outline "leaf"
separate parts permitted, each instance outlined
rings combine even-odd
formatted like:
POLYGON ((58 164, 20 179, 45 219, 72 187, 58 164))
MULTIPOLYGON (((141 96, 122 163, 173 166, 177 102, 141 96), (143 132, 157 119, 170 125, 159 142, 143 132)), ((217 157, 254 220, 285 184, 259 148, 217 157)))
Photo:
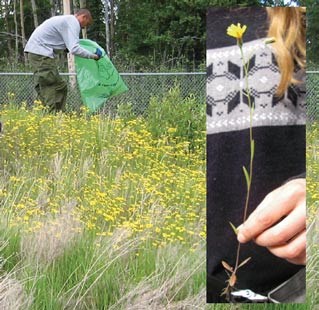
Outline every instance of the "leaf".
POLYGON ((253 102, 251 108, 251 113, 254 114, 255 108, 255 102, 253 102))
POLYGON ((231 272, 233 272, 233 268, 230 266, 224 261, 220 262, 222 263, 223 267, 227 270, 231 272))
POLYGON ((228 291, 228 287, 224 288, 221 294, 220 295, 220 296, 227 295, 228 291))
POLYGON ((237 280, 236 274, 233 273, 230 278, 229 281, 229 285, 232 287, 236 284, 237 280))
POLYGON ((248 172, 244 166, 243 165, 243 169, 246 181, 247 187, 249 187, 250 181, 250 177, 248 173, 248 172))
POLYGON ((236 235, 238 234, 238 230, 230 221, 229 223, 230 225, 236 235))
POLYGON ((238 269, 246 264, 251 258, 252 257, 248 257, 248 258, 243 261, 243 262, 239 264, 238 269))

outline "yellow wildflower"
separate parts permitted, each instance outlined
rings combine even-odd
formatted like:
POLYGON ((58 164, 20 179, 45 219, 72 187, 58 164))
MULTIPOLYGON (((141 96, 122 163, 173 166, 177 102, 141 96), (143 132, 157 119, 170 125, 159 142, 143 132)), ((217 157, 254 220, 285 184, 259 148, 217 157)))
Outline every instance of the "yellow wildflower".
POLYGON ((242 27, 240 23, 237 23, 237 26, 233 24, 228 27, 227 30, 227 35, 228 35, 237 39, 237 42, 239 46, 242 46, 242 38, 248 26, 244 25, 242 27))
POLYGON ((237 26, 233 24, 227 28, 227 35, 231 36, 237 39, 242 39, 243 35, 245 32, 247 28, 246 24, 245 26, 244 24, 241 28, 241 24, 239 23, 238 22, 237 26))

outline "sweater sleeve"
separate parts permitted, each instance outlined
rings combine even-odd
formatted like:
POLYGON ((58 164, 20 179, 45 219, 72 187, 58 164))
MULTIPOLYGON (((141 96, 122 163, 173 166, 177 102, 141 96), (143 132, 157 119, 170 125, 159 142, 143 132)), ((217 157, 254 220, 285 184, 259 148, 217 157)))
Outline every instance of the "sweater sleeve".
POLYGON ((89 52, 81 47, 79 44, 79 39, 80 25, 79 25, 77 20, 73 21, 72 19, 72 22, 67 24, 61 32, 61 34, 67 48, 71 54, 84 58, 88 58, 90 59, 94 58, 94 54, 89 52))
POLYGON ((303 173, 296 175, 292 177, 291 177, 284 182, 283 184, 285 184, 296 179, 305 178, 306 178, 306 172, 303 172, 303 173))

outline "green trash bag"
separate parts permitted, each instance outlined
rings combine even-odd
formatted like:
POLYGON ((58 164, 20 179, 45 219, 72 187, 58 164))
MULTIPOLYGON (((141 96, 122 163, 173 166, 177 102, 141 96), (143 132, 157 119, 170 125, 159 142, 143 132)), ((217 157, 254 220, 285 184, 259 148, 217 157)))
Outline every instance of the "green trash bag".
POLYGON ((120 94, 128 90, 128 89, 118 72, 106 54, 103 48, 100 47, 96 42, 86 39, 80 39, 80 45, 81 47, 95 54, 96 48, 102 49, 102 56, 98 61, 75 56, 75 60, 77 79, 82 99, 85 106, 87 106, 90 112, 94 112, 103 107, 109 98, 120 94))

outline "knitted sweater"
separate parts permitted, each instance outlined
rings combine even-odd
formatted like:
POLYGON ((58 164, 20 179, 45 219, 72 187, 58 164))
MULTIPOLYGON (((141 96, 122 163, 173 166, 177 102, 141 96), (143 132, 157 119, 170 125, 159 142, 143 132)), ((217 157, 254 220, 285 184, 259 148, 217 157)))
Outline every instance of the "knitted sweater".
MULTIPOLYGON (((280 74, 272 48, 263 43, 267 27, 267 15, 264 8, 229 9, 214 8, 209 10, 207 16, 207 221, 207 302, 224 302, 220 295, 220 288, 226 286, 227 275, 221 263, 222 259, 232 266, 235 264, 237 240, 229 222, 237 226, 242 223, 246 192, 246 184, 242 166, 249 167, 250 152, 249 139, 249 109, 245 86, 243 66, 240 51, 235 39, 226 36, 226 29, 232 23, 236 24, 239 22, 248 26, 243 47, 246 64, 249 60, 248 77, 251 99, 255 107, 253 118, 253 137, 255 141, 255 151, 249 215, 269 192, 282 185, 287 179, 305 172, 305 122, 306 118, 305 95, 305 84, 303 83, 289 87, 284 96, 278 98, 275 94, 280 78, 280 74)), ((237 272, 237 287, 241 289, 249 288, 258 293, 265 293, 286 280, 301 268, 273 255, 265 248, 250 242, 241 247, 241 261, 251 256, 250 261, 237 272)), ((295 73, 298 80, 304 80, 305 72, 300 70, 295 73)))

